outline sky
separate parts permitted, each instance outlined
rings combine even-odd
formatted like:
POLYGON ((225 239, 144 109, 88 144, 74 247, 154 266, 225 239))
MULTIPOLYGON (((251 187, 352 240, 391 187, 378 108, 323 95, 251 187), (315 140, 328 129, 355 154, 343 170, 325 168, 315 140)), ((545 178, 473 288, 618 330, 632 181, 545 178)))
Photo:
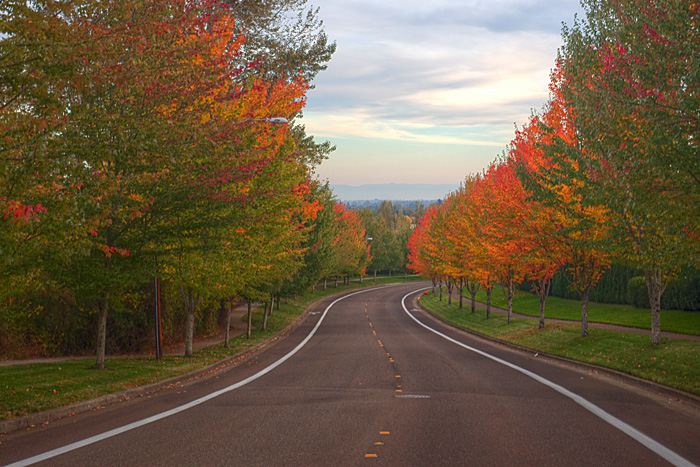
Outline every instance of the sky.
POLYGON ((579 0, 315 0, 329 40, 337 42, 337 50, 325 71, 316 76, 301 122, 318 141, 329 141, 338 148, 316 171, 318 178, 333 184, 355 185, 389 183, 459 184, 468 174, 482 171, 505 149, 514 136, 515 125, 525 125, 532 110, 540 110, 548 98, 549 74, 555 63, 558 48, 563 44, 561 36, 562 22, 572 25, 575 13, 581 14, 579 0))

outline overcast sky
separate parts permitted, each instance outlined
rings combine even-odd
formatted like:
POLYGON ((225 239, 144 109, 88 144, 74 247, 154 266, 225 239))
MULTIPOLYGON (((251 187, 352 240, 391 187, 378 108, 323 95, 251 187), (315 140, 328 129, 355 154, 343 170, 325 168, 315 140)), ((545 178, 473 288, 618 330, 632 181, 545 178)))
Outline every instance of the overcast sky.
POLYGON ((333 184, 402 183, 459 183, 467 174, 481 171, 503 151, 514 135, 514 125, 524 125, 532 109, 540 109, 547 99, 549 76, 561 43, 562 22, 572 24, 575 13, 581 11, 578 0, 317 0, 312 3, 319 8, 329 39, 337 41, 337 50, 327 69, 316 77, 301 123, 319 140, 328 140, 338 148, 317 170, 318 177, 333 184))

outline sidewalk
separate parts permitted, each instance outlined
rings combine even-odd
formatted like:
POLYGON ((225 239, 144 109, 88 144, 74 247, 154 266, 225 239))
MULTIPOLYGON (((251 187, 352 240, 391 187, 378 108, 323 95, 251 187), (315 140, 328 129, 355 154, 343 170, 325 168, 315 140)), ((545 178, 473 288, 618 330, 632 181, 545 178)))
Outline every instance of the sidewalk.
MULTIPOLYGON (((51 363, 69 360, 86 360, 90 359, 94 360, 95 356, 70 356, 64 357, 41 358, 20 360, 0 360, 0 367, 6 366, 39 363, 51 363)), ((234 308, 231 314, 231 323, 230 340, 246 332, 247 326, 241 319, 247 314, 247 304, 243 303, 234 308)), ((193 342, 193 351, 195 352, 222 342, 225 340, 225 330, 214 335, 201 338, 193 342)), ((184 355, 185 344, 183 343, 163 350, 165 355, 184 355)), ((111 355, 106 357, 107 359, 120 358, 127 358, 135 355, 111 355)), ((260 305, 253 304, 253 310, 260 305)), ((139 356, 152 355, 152 354, 139 355, 139 356)))
MULTIPOLYGON (((651 336, 651 330, 611 324, 593 322, 589 321, 588 328, 594 328, 605 329, 614 331, 651 336)), ((662 331, 661 334, 662 338, 675 339, 682 339, 694 341, 700 341, 700 335, 693 335, 662 331)), ((555 323, 574 324, 580 325, 580 321, 558 319, 545 317, 545 322, 555 323)), ((540 317, 531 316, 518 313, 513 311, 511 316, 525 319, 538 321, 540 317)), ((491 312, 502 315, 507 315, 507 310, 491 305, 491 312)), ((471 298, 464 296, 464 308, 471 309, 471 298)), ((486 310, 486 304, 476 301, 474 306, 481 310, 486 310)), ((453 294, 452 298, 453 302, 459 300, 459 294, 456 290, 456 298, 453 294)), ((449 292, 443 291, 444 296, 449 292)))

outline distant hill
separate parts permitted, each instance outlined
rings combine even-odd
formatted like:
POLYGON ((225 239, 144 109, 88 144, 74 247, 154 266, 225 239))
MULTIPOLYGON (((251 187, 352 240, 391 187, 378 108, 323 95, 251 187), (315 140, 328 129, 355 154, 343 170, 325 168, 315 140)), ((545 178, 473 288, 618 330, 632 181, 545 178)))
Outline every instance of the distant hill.
POLYGON ((357 186, 343 185, 332 185, 333 193, 342 201, 369 200, 440 200, 445 199, 446 195, 458 188, 459 184, 369 184, 357 186))

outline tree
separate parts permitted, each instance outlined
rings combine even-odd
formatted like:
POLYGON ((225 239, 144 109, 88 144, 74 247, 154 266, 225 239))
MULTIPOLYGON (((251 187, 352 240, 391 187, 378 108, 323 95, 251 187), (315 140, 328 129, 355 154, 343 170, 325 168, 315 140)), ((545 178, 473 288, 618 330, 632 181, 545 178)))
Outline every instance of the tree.
POLYGON ((475 205, 480 209, 480 235, 484 237, 484 244, 488 257, 493 262, 492 269, 495 277, 502 286, 508 303, 508 323, 512 322, 512 302, 516 285, 524 279, 527 271, 527 259, 533 248, 528 237, 523 235, 524 225, 529 214, 524 205, 524 192, 512 168, 507 163, 492 164, 486 172, 480 184, 479 189, 475 191, 476 199, 475 205))
POLYGON ((493 284, 492 280, 493 276, 492 265, 485 247, 485 239, 481 231, 483 219, 479 217, 482 212, 477 204, 481 201, 476 194, 482 181, 481 175, 468 176, 457 191, 452 196, 451 203, 454 209, 454 215, 449 218, 449 227, 447 233, 451 238, 454 245, 462 259, 465 268, 464 275, 464 282, 471 296, 471 311, 475 313, 475 297, 478 290, 483 287, 487 294, 487 307, 486 312, 487 320, 490 316, 490 301, 493 284))
POLYGON ((587 192, 588 202, 607 206, 613 237, 611 253, 627 263, 644 270, 652 311, 652 345, 660 344, 660 298, 669 280, 686 264, 697 264, 700 251, 697 240, 699 180, 697 161, 700 90, 697 56, 700 52, 697 23, 700 6, 683 1, 645 2, 634 0, 609 0, 585 3, 586 21, 564 30, 565 45, 562 58, 565 78, 561 80, 562 95, 576 110, 579 139, 586 150, 575 160, 585 172, 596 174, 592 180, 594 189, 587 192))
POLYGON ((353 210, 349 209, 342 203, 338 202, 334 208, 337 216, 338 234, 334 246, 339 259, 334 272, 337 278, 338 275, 364 274, 371 260, 370 249, 366 238, 365 229, 361 219, 353 210))
POLYGON ((292 296, 302 292, 310 287, 314 287, 334 265, 336 261, 336 254, 333 244, 338 234, 334 208, 336 201, 328 184, 323 185, 317 181, 308 181, 308 203, 316 209, 316 215, 306 221, 309 229, 303 244, 304 255, 300 269, 294 274, 284 280, 280 286, 279 297, 286 297, 292 296))
POLYGON ((376 275, 378 271, 387 270, 391 268, 392 252, 395 246, 395 238, 388 229, 383 219, 371 210, 366 208, 358 212, 365 226, 367 239, 369 243, 371 256, 372 258, 370 263, 367 268, 374 273, 374 279, 376 283, 376 275))
MULTIPOLYGON (((96 2, 87 0, 65 4, 53 2, 13 3, 3 13, 2 66, 9 79, 2 83, 3 104, 0 123, 8 136, 0 150, 4 156, 0 178, 7 183, 0 205, 7 219, 13 212, 20 221, 0 226, 0 248, 10 253, 12 241, 22 234, 33 246, 31 255, 46 258, 36 267, 74 292, 81 306, 94 309, 98 317, 96 366, 103 369, 109 304, 121 299, 122 291, 141 283, 151 274, 153 253, 173 252, 172 258, 163 258, 166 274, 168 262, 181 265, 179 274, 190 305, 197 303, 197 290, 206 288, 217 275, 213 252, 247 199, 271 196, 271 187, 251 183, 263 174, 269 181, 284 171, 277 162, 304 168, 295 172, 293 186, 306 177, 307 167, 299 162, 313 156, 293 156, 291 143, 284 154, 278 151, 289 138, 288 128, 263 123, 269 116, 293 118, 303 106, 307 83, 291 74, 273 84, 258 78, 240 80, 242 39, 235 35, 233 18, 228 10, 207 0, 164 2, 152 0, 144 8, 131 2, 96 2)), ((30 248, 12 251, 16 264, 28 262, 30 248)))
MULTIPOLYGON (((530 245, 526 269, 526 278, 531 281, 534 290, 540 301, 539 328, 544 328, 545 314, 545 303, 550 291, 552 280, 555 273, 567 260, 562 250, 562 238, 558 236, 561 226, 556 224, 557 214, 556 209, 534 199, 532 195, 521 185, 522 191, 520 191, 522 207, 528 213, 520 227, 523 235, 530 245)), ((542 140, 541 127, 537 118, 533 116, 529 124, 525 126, 522 130, 516 131, 516 137, 511 143, 508 154, 508 162, 513 168, 516 175, 519 164, 534 166, 538 163, 542 163, 544 157, 541 147, 542 140)))
POLYGON ((435 295, 435 287, 438 275, 435 262, 428 247, 430 240, 430 227, 437 214, 437 206, 431 206, 420 220, 416 228, 407 243, 409 250, 408 260, 409 258, 408 268, 415 272, 431 279, 433 283, 433 295, 435 295))
MULTIPOLYGON (((335 41, 330 44, 319 15, 319 9, 307 5, 307 0, 226 0, 236 19, 236 33, 246 38, 245 46, 240 49, 236 62, 242 71, 238 78, 242 84, 254 77, 269 82, 274 82, 280 79, 290 81, 296 80, 300 75, 305 83, 311 83, 318 73, 326 69, 327 65, 336 49, 335 41)), ((296 146, 295 156, 312 171, 336 148, 328 142, 317 143, 312 136, 307 135, 303 124, 295 122, 291 130, 291 134, 296 146)), ((301 112, 296 116, 301 117, 301 112)))
MULTIPOLYGON (((51 192, 43 187, 52 186, 72 202, 51 203, 52 207, 64 208, 47 210, 46 225, 61 227, 48 230, 43 247, 60 245, 64 250, 45 266, 55 279, 72 286, 83 303, 95 309, 98 317, 96 366, 103 369, 107 313, 115 291, 139 280, 144 262, 130 254, 144 246, 145 238, 140 234, 153 201, 152 188, 171 164, 163 163, 171 155, 161 149, 176 141, 164 110, 176 101, 185 109, 195 101, 188 98, 209 89, 210 80, 196 81, 194 76, 203 77, 201 67, 190 60, 222 43, 208 40, 201 14, 208 2, 153 2, 148 9, 138 9, 130 2, 95 2, 87 1, 70 3, 38 2, 24 5, 14 4, 4 22, 8 32, 2 45, 16 61, 8 62, 14 78, 2 94, 9 97, 3 113, 3 125, 9 126, 18 138, 2 150, 16 153, 23 166, 19 172, 16 166, 10 169, 16 187, 34 187, 45 196, 51 192), (35 171, 33 180, 25 181, 15 177, 28 169, 35 171), (32 147, 31 158, 25 151, 32 147), (34 25, 25 29, 16 25, 34 25)), ((226 15, 209 16, 208 28, 215 33, 224 31, 230 22, 226 15)), ((219 40, 228 42, 230 37, 224 33, 219 40)))
POLYGON ((531 198, 552 209, 549 214, 553 229, 553 240, 558 252, 555 256, 560 266, 568 270, 572 288, 579 293, 582 303, 582 336, 588 336, 588 307, 590 291, 610 263, 610 255, 605 246, 609 241, 607 222, 607 210, 601 204, 590 204, 584 194, 592 190, 592 173, 585 171, 576 161, 586 149, 581 146, 577 136, 576 123, 572 109, 561 93, 562 68, 558 66, 553 73, 550 85, 550 99, 541 115, 533 115, 526 132, 522 132, 517 136, 529 142, 522 147, 527 150, 513 152, 512 165, 531 198), (527 146, 536 150, 529 150, 527 146))

